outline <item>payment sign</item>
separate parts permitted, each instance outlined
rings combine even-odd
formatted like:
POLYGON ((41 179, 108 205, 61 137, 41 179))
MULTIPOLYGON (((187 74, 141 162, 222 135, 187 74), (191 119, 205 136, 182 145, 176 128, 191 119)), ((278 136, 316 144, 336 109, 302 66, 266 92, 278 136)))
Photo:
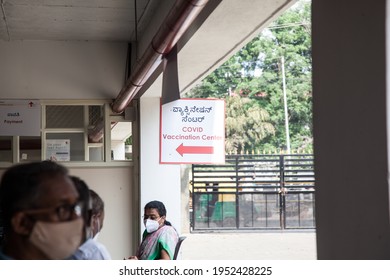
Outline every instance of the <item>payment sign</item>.
POLYGON ((217 163, 225 163, 225 101, 220 99, 180 99, 161 106, 160 115, 160 163, 168 164, 217 163))

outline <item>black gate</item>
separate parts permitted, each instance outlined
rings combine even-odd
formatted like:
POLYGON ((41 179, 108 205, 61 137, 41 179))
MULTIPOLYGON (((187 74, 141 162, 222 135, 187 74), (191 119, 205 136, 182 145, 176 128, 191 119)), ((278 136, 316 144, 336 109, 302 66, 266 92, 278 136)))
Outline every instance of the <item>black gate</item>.
POLYGON ((309 154, 302 155, 226 155, 226 163, 222 165, 192 165, 192 190, 191 194, 192 202, 191 226, 193 230, 236 229, 282 229, 305 228, 315 228, 315 217, 314 178, 313 155, 309 154))

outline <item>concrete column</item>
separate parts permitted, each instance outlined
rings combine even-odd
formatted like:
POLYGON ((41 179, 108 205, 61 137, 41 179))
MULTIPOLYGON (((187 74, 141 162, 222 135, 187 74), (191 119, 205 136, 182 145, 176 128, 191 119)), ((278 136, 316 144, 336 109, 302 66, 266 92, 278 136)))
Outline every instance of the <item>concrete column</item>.
MULTIPOLYGON (((176 229, 181 233, 181 188, 180 173, 181 175, 180 165, 166 164, 159 164, 159 156, 160 106, 160 97, 142 97, 140 104, 140 177, 140 212, 143 216, 143 208, 146 203, 152 200, 158 200, 163 202, 167 209, 167 220, 171 222, 176 229)), ((141 226, 141 234, 144 229, 143 221, 140 218, 141 226)))
POLYGON ((389 190, 388 176, 389 172, 388 159, 388 125, 386 121, 386 9, 386 0, 357 0, 353 1, 337 0, 313 0, 313 23, 312 27, 313 49, 313 94, 314 136, 316 188, 317 252, 319 259, 390 259, 389 190))

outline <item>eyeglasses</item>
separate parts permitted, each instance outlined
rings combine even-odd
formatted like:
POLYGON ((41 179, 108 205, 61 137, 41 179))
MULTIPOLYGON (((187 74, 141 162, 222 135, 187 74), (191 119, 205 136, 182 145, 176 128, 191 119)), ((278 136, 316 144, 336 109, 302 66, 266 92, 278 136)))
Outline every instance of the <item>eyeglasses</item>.
POLYGON ((76 217, 80 217, 82 213, 83 205, 81 201, 74 204, 66 204, 54 207, 43 208, 39 209, 35 209, 25 210, 24 212, 31 214, 36 214, 48 212, 55 212, 57 216, 60 221, 69 221, 75 218, 76 215, 76 217))

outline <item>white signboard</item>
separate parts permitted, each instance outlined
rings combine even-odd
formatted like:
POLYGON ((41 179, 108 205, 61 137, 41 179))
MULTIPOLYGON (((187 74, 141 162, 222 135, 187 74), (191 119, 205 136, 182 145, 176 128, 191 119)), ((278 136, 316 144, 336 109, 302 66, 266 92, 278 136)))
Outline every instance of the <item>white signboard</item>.
POLYGON ((46 159, 54 161, 70 161, 70 140, 68 139, 47 139, 46 142, 46 159))
POLYGON ((0 136, 40 136, 41 116, 41 108, 39 100, 0 100, 0 136))
POLYGON ((160 129, 160 163, 224 163, 225 161, 225 101, 218 99, 180 99, 161 106, 160 129))

